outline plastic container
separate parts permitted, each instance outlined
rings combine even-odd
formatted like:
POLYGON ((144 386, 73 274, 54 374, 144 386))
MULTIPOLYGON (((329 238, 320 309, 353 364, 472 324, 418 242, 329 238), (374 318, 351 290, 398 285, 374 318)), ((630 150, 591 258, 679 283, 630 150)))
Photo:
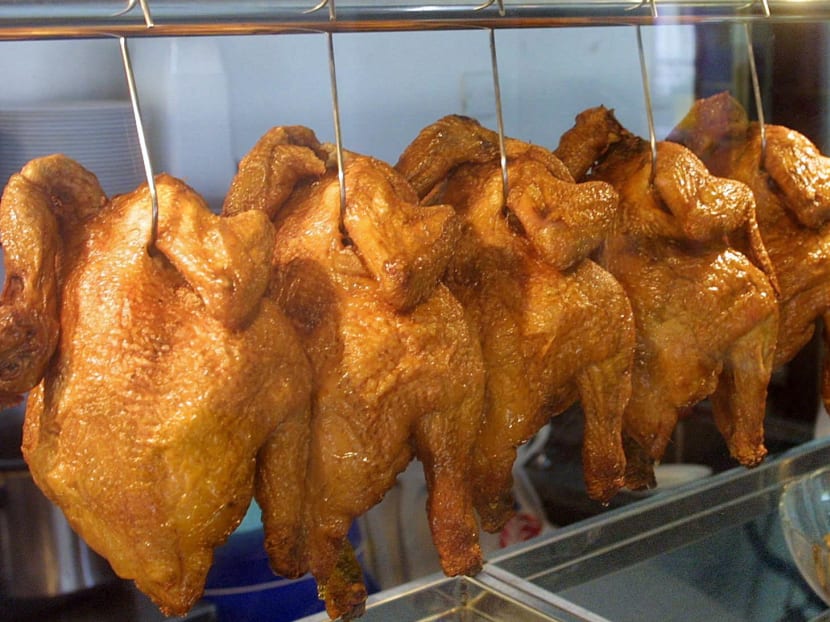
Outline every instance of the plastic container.
MULTIPOLYGON (((251 508, 239 528, 231 536, 226 544, 216 550, 213 566, 207 578, 204 600, 215 604, 218 622, 289 622, 324 610, 324 603, 318 598, 316 582, 309 574, 293 581, 274 574, 270 568, 264 546, 264 534, 260 522, 260 509, 254 502, 251 508)), ((356 523, 350 531, 349 538, 356 551, 359 560, 363 565, 362 538, 356 523)), ((364 579, 370 594, 378 589, 364 571, 364 579)))

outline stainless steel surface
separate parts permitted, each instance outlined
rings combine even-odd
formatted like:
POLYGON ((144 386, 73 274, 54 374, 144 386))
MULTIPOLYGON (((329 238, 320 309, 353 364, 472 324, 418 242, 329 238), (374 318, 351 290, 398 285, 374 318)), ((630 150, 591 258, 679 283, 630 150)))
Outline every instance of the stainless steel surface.
POLYGON ((90 549, 72 530, 59 509, 46 499, 32 480, 27 469, 0 473, 0 592, 0 596, 12 598, 38 598, 65 595, 106 583, 116 578, 108 563, 90 549))
POLYGON ((297 1, 264 3, 252 0, 187 2, 164 0, 147 1, 146 6, 122 1, 76 1, 59 2, 17 1, 0 3, 0 39, 64 38, 122 36, 155 36, 276 33, 314 30, 335 32, 362 31, 479 28, 503 28, 617 24, 695 23, 721 21, 826 19, 830 14, 830 3, 826 0, 772 0, 765 2, 737 0, 671 0, 647 2, 636 0, 539 0, 533 2, 505 2, 503 13, 499 3, 462 2, 451 0, 429 4, 418 1, 378 2, 367 0, 337 3, 335 19, 330 19, 328 11, 314 10, 313 2, 297 1), (145 19, 151 11, 152 21, 145 19))
POLYGON ((3 411, 0 427, 0 598, 9 599, 49 598, 71 594, 114 581, 115 576, 108 563, 94 552, 74 533, 60 510, 46 498, 34 483, 20 453, 22 411, 3 411))
MULTIPOLYGON (((483 622, 608 622, 606 619, 545 592, 532 585, 495 569, 493 573, 485 571, 473 578, 466 577, 452 578, 434 575, 370 597, 366 611, 360 622, 424 622, 447 621, 483 622)), ((303 622, 327 622, 330 618, 324 613, 303 618, 303 622)))

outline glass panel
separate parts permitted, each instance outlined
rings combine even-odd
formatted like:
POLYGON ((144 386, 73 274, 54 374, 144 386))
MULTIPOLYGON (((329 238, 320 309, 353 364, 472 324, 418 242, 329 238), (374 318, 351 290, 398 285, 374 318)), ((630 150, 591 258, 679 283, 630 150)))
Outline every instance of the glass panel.
MULTIPOLYGON (((616 622, 639 622, 643 611, 648 611, 649 618, 666 621, 701 622, 715 620, 726 622, 772 622, 780 620, 808 620, 825 610, 822 602, 810 589, 791 560, 780 526, 776 510, 737 526, 716 532, 696 542, 558 592, 559 596, 579 604, 616 622)), ((550 578, 542 577, 534 582, 544 589, 550 578)))

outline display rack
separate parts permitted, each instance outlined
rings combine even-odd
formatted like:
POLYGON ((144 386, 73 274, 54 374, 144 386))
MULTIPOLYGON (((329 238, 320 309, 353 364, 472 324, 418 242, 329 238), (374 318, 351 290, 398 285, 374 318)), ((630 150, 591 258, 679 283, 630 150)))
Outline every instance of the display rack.
MULTIPOLYGON (((444 30, 600 26, 628 25, 641 26, 711 23, 798 22, 830 21, 830 0, 592 0, 555 0, 479 2, 439 1, 433 3, 342 0, 304 1, 205 0, 35 1, 7 0, 0 4, 0 41, 121 37, 124 61, 140 136, 143 140, 138 104, 124 38, 155 37, 444 30)), ((606 612, 594 612, 578 601, 579 588, 650 559, 692 546, 721 532, 773 517, 782 486, 794 477, 830 460, 830 442, 816 442, 799 448, 750 472, 738 469, 713 478, 701 486, 688 486, 652 497, 637 506, 609 513, 501 554, 476 579, 451 579, 435 576, 372 597, 365 620, 417 620, 463 609, 470 615, 464 619, 554 620, 598 622, 616 618, 606 612), (567 600, 556 594, 567 589, 574 593, 567 600)), ((789 572, 787 587, 804 590, 804 584, 789 566, 772 568, 776 573, 789 572)), ((336 86, 330 45, 334 112, 337 120, 336 86)), ((145 145, 141 147, 149 181, 153 178, 145 145)), ((327 619, 322 613, 314 621, 327 619)))
POLYGON ((409 30, 444 30, 474 28, 520 28, 566 26, 688 24, 716 21, 810 21, 830 18, 830 0, 654 0, 643 2, 636 0, 553 0, 526 2, 504 0, 472 3, 449 0, 431 3, 413 2, 339 1, 323 0, 315 6, 313 1, 237 1, 204 0, 198 1, 140 0, 101 1, 89 0, 42 2, 13 0, 0 3, 0 40, 64 38, 88 38, 112 36, 167 36, 265 34, 315 31, 352 32, 409 30))

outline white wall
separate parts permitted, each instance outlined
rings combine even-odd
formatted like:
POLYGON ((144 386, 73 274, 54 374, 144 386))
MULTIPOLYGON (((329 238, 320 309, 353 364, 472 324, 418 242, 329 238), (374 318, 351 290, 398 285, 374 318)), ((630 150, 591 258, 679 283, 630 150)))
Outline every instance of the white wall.
MULTIPOLYGON (((182 177, 217 206, 234 171, 235 163, 271 125, 301 124, 311 127, 323 141, 334 139, 326 36, 317 33, 273 36, 135 39, 130 44, 143 112, 156 169, 182 177)), ((343 140, 345 147, 393 162, 422 127, 451 112, 467 114, 496 129, 488 32, 483 30, 442 32, 351 33, 334 35, 334 42, 343 140)), ((634 27, 605 27, 537 30, 498 30, 496 40, 506 134, 553 147, 581 109, 601 104, 615 109, 622 123, 644 136, 647 130, 634 27)), ((0 43, 0 76, 5 87, 0 96, 0 106, 43 100, 126 97, 117 41, 0 43)), ((690 27, 643 28, 659 137, 674 125, 691 100, 695 40, 690 27)))

